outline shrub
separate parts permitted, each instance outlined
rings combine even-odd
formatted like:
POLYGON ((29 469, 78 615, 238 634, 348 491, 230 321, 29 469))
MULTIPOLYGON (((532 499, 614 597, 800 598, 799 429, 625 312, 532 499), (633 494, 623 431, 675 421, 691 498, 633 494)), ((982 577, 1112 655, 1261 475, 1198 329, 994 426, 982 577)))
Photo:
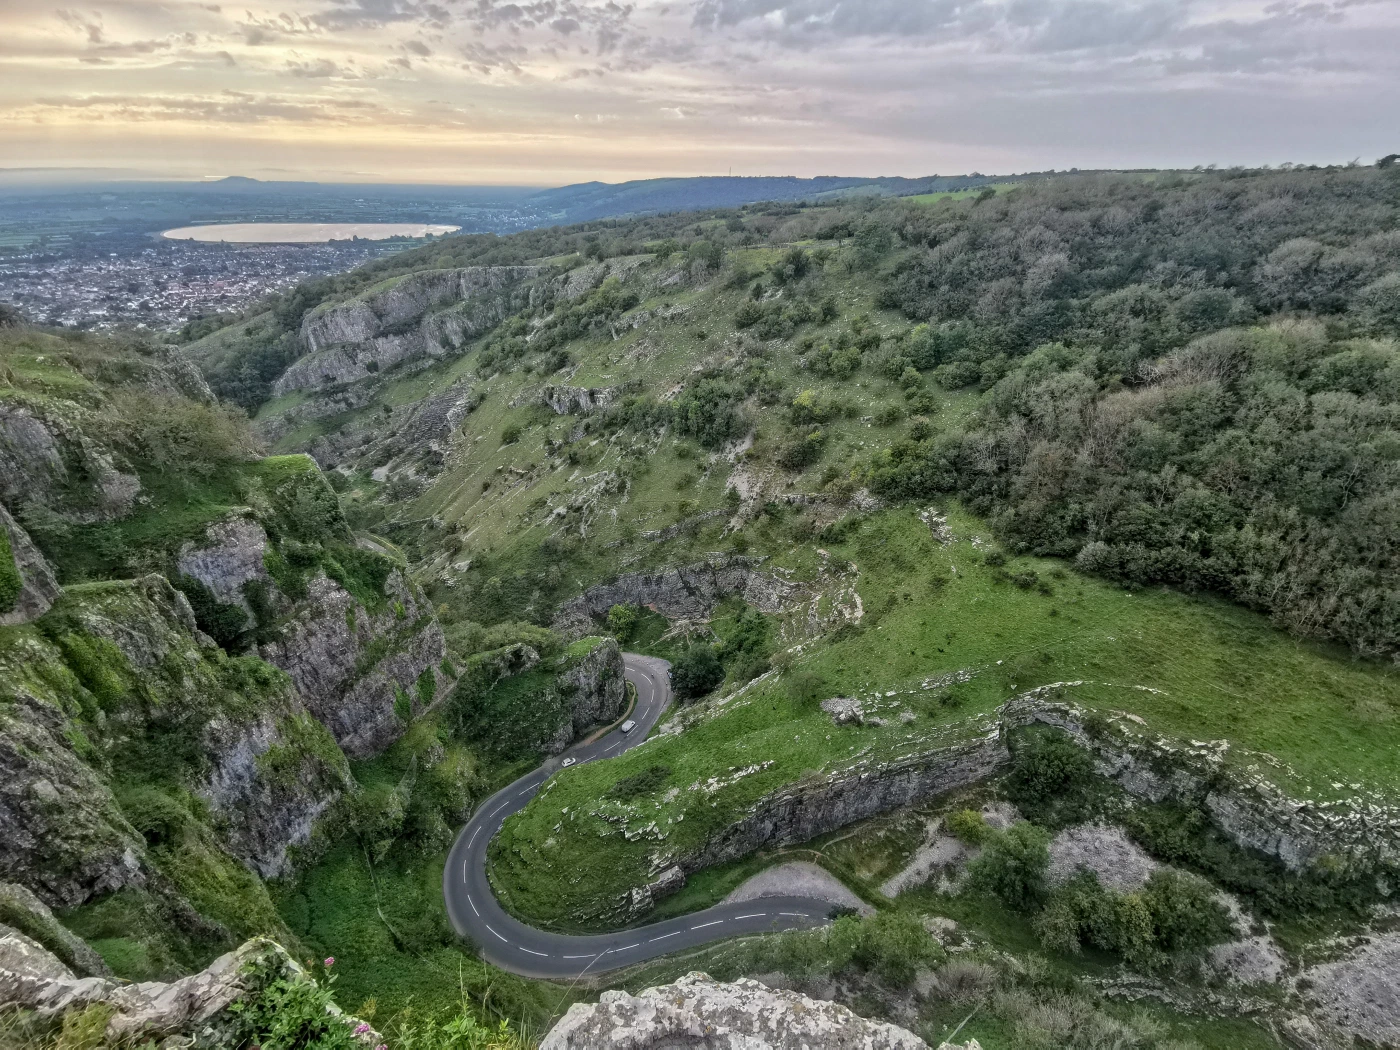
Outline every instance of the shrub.
POLYGON ((682 700, 698 699, 712 691, 725 679, 724 669, 713 647, 707 644, 697 643, 689 646, 674 662, 670 671, 671 685, 677 697, 682 700))
POLYGON ((967 845, 978 846, 985 842, 992 830, 988 825, 979 811, 971 809, 963 809, 950 814, 945 821, 945 826, 949 833, 967 845))
POLYGON ((23 583, 13 555, 8 530, 0 525, 0 613, 8 612, 13 609, 22 591, 23 583))
POLYGON ((918 916, 904 912, 886 911, 864 920, 849 916, 838 919, 828 935, 828 947, 837 970, 845 960, 860 968, 874 973, 887 984, 903 986, 912 982, 918 970, 943 961, 944 952, 924 928, 918 916))
POLYGON ((1032 911, 1043 902, 1046 891, 1045 877, 1049 862, 1048 845, 1051 837, 1048 832, 1028 822, 1021 822, 1006 831, 989 834, 982 853, 968 867, 968 888, 995 896, 1011 907, 1023 911, 1032 911))
POLYGON ((812 704, 820 697, 825 685, 824 679, 818 674, 809 670, 802 669, 790 672, 786 676, 786 685, 789 695, 797 702, 803 704, 812 704))
POLYGON ((672 771, 669 766, 659 764, 653 765, 642 771, 617 781, 608 792, 609 797, 627 801, 655 793, 671 775, 672 771))
POLYGON ((608 630, 621 642, 626 642, 630 640, 638 625, 640 614, 638 607, 630 604, 617 604, 610 608, 607 615, 608 630))
POLYGON ((1035 920, 1035 930, 1044 948, 1064 953, 1078 953, 1084 941, 1102 950, 1115 952, 1137 968, 1152 969, 1162 965, 1170 954, 1196 951, 1229 938, 1234 932, 1233 924, 1211 887, 1199 878, 1166 869, 1158 869, 1139 892, 1119 893, 1103 888, 1094 874, 1082 871, 1052 893, 1043 912, 1035 920))
POLYGON ((1062 732, 1046 730, 1025 732, 1014 741, 1012 766, 1006 781, 1007 796, 1030 819, 1056 824, 1070 823, 1087 816, 1094 800, 1095 790, 1094 764, 1091 755, 1062 732))
POLYGON ((520 439, 523 433, 523 426, 515 421, 506 425, 502 430, 500 442, 503 447, 517 443, 520 439))

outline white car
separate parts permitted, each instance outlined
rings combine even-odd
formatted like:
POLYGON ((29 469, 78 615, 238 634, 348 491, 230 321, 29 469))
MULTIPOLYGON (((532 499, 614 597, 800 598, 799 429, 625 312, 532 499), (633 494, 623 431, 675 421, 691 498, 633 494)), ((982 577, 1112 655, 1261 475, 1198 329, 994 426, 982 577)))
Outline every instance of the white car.
POLYGON ((636 727, 636 721, 629 719, 622 724, 620 728, 623 734, 630 734, 636 727))
POLYGON ((561 765, 562 768, 567 768, 577 763, 577 759, 572 757, 567 757, 562 760, 561 765))

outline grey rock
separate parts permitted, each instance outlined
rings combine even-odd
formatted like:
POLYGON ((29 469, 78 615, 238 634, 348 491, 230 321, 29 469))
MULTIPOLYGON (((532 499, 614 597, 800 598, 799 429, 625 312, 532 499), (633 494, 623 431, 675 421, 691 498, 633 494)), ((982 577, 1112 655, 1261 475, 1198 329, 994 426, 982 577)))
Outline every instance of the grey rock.
POLYGON ((684 887, 686 880, 685 872, 678 866, 673 865, 665 870, 647 887, 652 900, 661 900, 674 894, 684 887))
POLYGON ((609 724, 621 717, 627 706, 625 667, 619 645, 613 638, 603 638, 583 656, 566 664, 556 679, 556 685, 567 698, 572 715, 569 743, 585 734, 592 727, 609 724))
POLYGON ((55 401, 34 405, 0 400, 0 502, 17 509, 33 501, 82 522, 116 519, 128 513, 141 489, 139 479, 117 468, 115 453, 95 441, 85 429, 91 411, 71 402, 55 401))
POLYGON ((876 765, 858 766, 787 786, 757 801, 743 818, 712 835, 700 850, 675 860, 688 873, 744 857, 760 849, 801 843, 841 827, 987 779, 1010 759, 1006 745, 1001 736, 995 734, 967 743, 928 750, 898 761, 876 765))
POLYGON ((251 518, 237 517, 208 526, 203 544, 186 543, 182 546, 177 563, 178 571, 202 582, 221 603, 241 605, 248 611, 243 589, 247 583, 256 580, 271 582, 264 563, 268 540, 264 528, 251 518))
POLYGON ((338 745, 353 758, 369 757, 381 752, 399 738, 406 725, 394 709, 399 690, 409 695, 414 715, 426 709, 417 696, 417 680, 426 670, 433 672, 434 701, 445 693, 449 682, 440 667, 446 655, 445 638, 424 597, 395 571, 386 584, 389 599, 384 609, 372 613, 324 574, 310 581, 307 600, 299 602, 280 640, 260 647, 262 657, 288 673, 311 714, 331 731, 338 745), (387 652, 377 655, 387 638, 387 652))
POLYGON ((0 626, 11 626, 32 622, 48 611, 59 596, 60 590, 51 568, 44 557, 34 545, 26 532, 4 507, 0 505, 0 527, 7 535, 14 562, 22 583, 21 591, 8 611, 0 612, 0 626))
POLYGON ((1305 974, 1312 983, 1307 994, 1317 1013, 1329 1023, 1347 1033, 1384 1046, 1400 1045, 1400 933, 1379 934, 1339 959, 1310 968, 1305 974))
POLYGON ((623 991, 605 991, 597 1004, 575 1004, 543 1040, 540 1050, 672 1050, 679 1047, 704 1047, 713 1050, 873 1050, 928 1050, 925 1043, 907 1030, 889 1024, 867 1020, 838 1004, 815 1000, 792 991, 773 990, 750 978, 722 984, 702 973, 691 973, 670 985, 646 989, 636 996, 623 991))
POLYGON ((862 707, 857 699, 842 697, 833 697, 822 701, 820 705, 822 711, 830 715, 835 725, 845 725, 850 724, 861 725, 865 723, 865 715, 862 707))
POLYGON ((808 595, 807 587, 758 571, 756 560, 742 557, 721 557, 678 568, 669 568, 655 572, 624 574, 613 581, 590 588, 582 595, 562 605, 554 620, 554 629, 567 637, 577 637, 592 633, 611 607, 618 604, 629 604, 647 607, 670 619, 707 619, 721 599, 735 595, 765 613, 777 613, 808 595))
POLYGON ((296 390, 318 391, 366 379, 375 373, 417 358, 439 358, 498 323, 517 305, 510 293, 516 286, 543 273, 540 268, 507 266, 428 271, 411 274, 371 289, 353 299, 316 308, 304 317, 299 338, 308 354, 292 364, 273 386, 277 396, 296 390))
POLYGON ((206 748, 211 757, 211 769, 196 791, 209 804, 227 848, 264 878, 278 878, 293 874, 289 849, 305 845, 312 839, 317 820, 341 797, 353 792, 356 786, 343 754, 329 738, 319 747, 307 748, 307 735, 328 732, 304 713, 299 698, 290 692, 280 712, 265 711, 249 724, 235 725, 224 719, 213 720, 205 730, 206 748), (277 747, 280 760, 271 769, 265 758, 277 747))
MULTIPOLYGON (((67 731, 67 718, 58 706, 15 678, 8 702, 0 702, 0 877, 29 886, 50 906, 76 906, 96 895, 147 882, 144 841, 124 817, 105 781, 73 752, 67 731)), ((12 668, 0 666, 0 679, 13 672, 12 668)))
MULTIPOLYGON (((111 973, 100 955, 84 941, 61 924, 48 907, 28 889, 16 883, 0 882, 0 922, 24 934, 53 954, 69 969, 88 976, 104 976, 111 973)), ((1 962, 0 968, 7 968, 1 962)))
MULTIPOLYGON (((43 977, 0 969, 0 1008, 31 1009, 43 1017, 56 1017, 97 1004, 109 1006, 113 1010, 104 1033, 109 1041, 135 1041, 182 1035, 201 1045, 221 1045, 229 1043, 233 1027, 228 1007, 253 993, 253 972, 296 980, 310 980, 280 946, 268 939, 255 939, 222 956, 200 972, 169 983, 151 982, 128 984, 99 978, 43 977)), ((368 1047, 382 1041, 378 1033, 354 1019, 331 1005, 330 1014, 355 1032, 368 1047)))
POLYGON ((557 415, 586 415, 611 405, 618 399, 621 388, 593 388, 547 385, 538 392, 538 401, 549 408, 557 415))
POLYGON ((43 980, 74 980, 75 975, 63 962, 37 942, 12 927, 0 924, 0 971, 6 971, 25 977, 43 980))
POLYGON ((1161 865, 1130 840, 1121 828, 1100 823, 1090 823, 1067 828, 1057 834, 1049 845, 1050 862, 1046 877, 1053 884, 1063 883, 1082 870, 1092 872, 1105 887, 1122 892, 1140 889, 1161 865))

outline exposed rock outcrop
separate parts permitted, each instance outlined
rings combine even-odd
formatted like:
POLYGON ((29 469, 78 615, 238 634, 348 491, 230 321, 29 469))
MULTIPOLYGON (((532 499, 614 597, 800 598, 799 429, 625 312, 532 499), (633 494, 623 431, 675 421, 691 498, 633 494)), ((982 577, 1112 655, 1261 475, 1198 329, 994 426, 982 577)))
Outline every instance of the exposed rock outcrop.
MULTIPOLYGON (((85 942, 62 925, 47 906, 25 887, 14 883, 0 882, 0 924, 24 935, 54 956, 65 969, 89 976, 107 976, 110 972, 100 955, 85 942)), ((0 969, 15 969, 1 961, 0 969)))
POLYGON ((111 520, 127 514, 142 489, 138 477, 119 468, 114 452, 96 443, 79 424, 91 411, 65 400, 0 400, 0 502, 17 509, 29 503, 40 503, 77 521, 111 520))
POLYGON ((706 619, 724 597, 739 596, 748 604, 766 613, 778 613, 809 595, 805 586, 757 570, 758 560, 741 557, 723 557, 676 568, 625 574, 611 582, 595 586, 560 607, 553 624, 554 629, 567 637, 577 637, 592 633, 614 604, 629 604, 647 607, 670 619, 706 619))
POLYGON ((759 800, 744 817, 711 836, 699 852, 667 859, 689 873, 746 856, 760 849, 801 843, 841 827, 984 780, 997 772, 1010 757, 1001 734, 994 733, 968 742, 932 748, 906 758, 882 764, 860 765, 827 776, 792 784, 759 800))
POLYGON ((594 642, 584 653, 567 658, 556 680, 556 687, 566 696, 572 716, 570 737, 565 746, 594 726, 612 723, 622 716, 627 706, 625 667, 620 647, 613 638, 598 638, 576 643, 580 648, 594 642))
MULTIPOLYGON (((4 507, 0 505, 0 530, 5 541, 21 586, 7 608, 0 609, 0 626, 10 626, 32 622, 47 612, 59 595, 59 586, 47 561, 34 545, 27 533, 14 519, 4 507)), ((4 573, 8 567, 0 565, 0 573, 4 573)), ((4 556, 4 549, 0 546, 0 557, 4 556)))
POLYGON ((671 1050, 680 1046, 735 1050, 811 1050, 927 1050, 927 1044, 906 1030, 890 1024, 866 1020, 839 1004, 814 1000, 793 991, 775 991, 750 978, 723 984, 702 973, 691 973, 670 985, 647 989, 635 996, 623 991, 605 991, 597 1005, 575 1004, 543 1040, 540 1050, 671 1050))
POLYGON ((63 962, 37 942, 12 928, 0 923, 0 973, 12 973, 25 978, 50 981, 74 979, 74 974, 63 962))
POLYGON ((289 367, 273 386, 276 396, 300 390, 315 391, 352 383, 414 358, 440 357, 494 326, 521 305, 510 293, 521 284, 543 272, 538 267, 502 266, 416 272, 381 284, 350 300, 321 306, 304 317, 299 338, 308 353, 289 367))
MULTIPOLYGON (((104 1005, 112 1010, 104 1032, 108 1040, 138 1042, 179 1036, 179 1045, 232 1045, 236 1024, 228 1007, 255 994, 260 982, 279 977, 309 981, 303 970, 274 942, 258 938, 218 958, 202 971, 169 983, 151 982, 129 984, 98 978, 78 979, 58 973, 22 972, 0 967, 0 1009, 13 1008, 35 1011, 40 1017, 54 1017, 95 1005, 104 1005)), ((369 1047, 381 1041, 378 1033, 331 1006, 331 1013, 369 1047)))
POLYGON ((244 590, 247 584, 255 580, 269 583, 270 577, 265 566, 268 538, 262 526, 250 518, 237 517, 208 526, 204 542, 200 544, 186 543, 180 551, 177 562, 178 571, 202 582, 219 602, 239 605, 250 613, 244 590))
POLYGON ((1318 1013, 1329 1022, 1350 1035, 1359 1036, 1374 1044, 1385 1046, 1400 1046, 1400 934, 1390 933, 1378 936, 1338 959, 1312 968, 1306 972, 1310 985, 1307 994, 1318 1013))
POLYGON ((407 716, 419 714, 444 694, 450 682, 441 668, 447 652, 442 630, 424 596, 395 571, 385 584, 389 599, 381 611, 368 610, 338 584, 321 574, 310 582, 307 594, 283 629, 281 640, 260 647, 262 657, 288 673, 311 714, 331 731, 337 743, 350 757, 369 757, 382 751, 402 735, 407 716), (428 697, 420 696, 418 682, 429 674, 432 688, 428 697), (409 710, 403 709, 405 696, 409 710))

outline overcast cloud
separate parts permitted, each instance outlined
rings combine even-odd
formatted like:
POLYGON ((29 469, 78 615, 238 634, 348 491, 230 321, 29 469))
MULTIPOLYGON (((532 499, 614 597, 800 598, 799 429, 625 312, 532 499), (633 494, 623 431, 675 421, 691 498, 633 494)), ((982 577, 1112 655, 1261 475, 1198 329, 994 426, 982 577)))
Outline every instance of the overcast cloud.
POLYGON ((1400 151, 1400 0, 632 0, 283 0, 200 4, 181 0, 96 0, 45 7, 28 0, 0 0, 0 164, 16 167, 124 167, 182 177, 216 175, 548 184, 680 174, 920 174, 1084 168, 1346 161, 1400 151))

